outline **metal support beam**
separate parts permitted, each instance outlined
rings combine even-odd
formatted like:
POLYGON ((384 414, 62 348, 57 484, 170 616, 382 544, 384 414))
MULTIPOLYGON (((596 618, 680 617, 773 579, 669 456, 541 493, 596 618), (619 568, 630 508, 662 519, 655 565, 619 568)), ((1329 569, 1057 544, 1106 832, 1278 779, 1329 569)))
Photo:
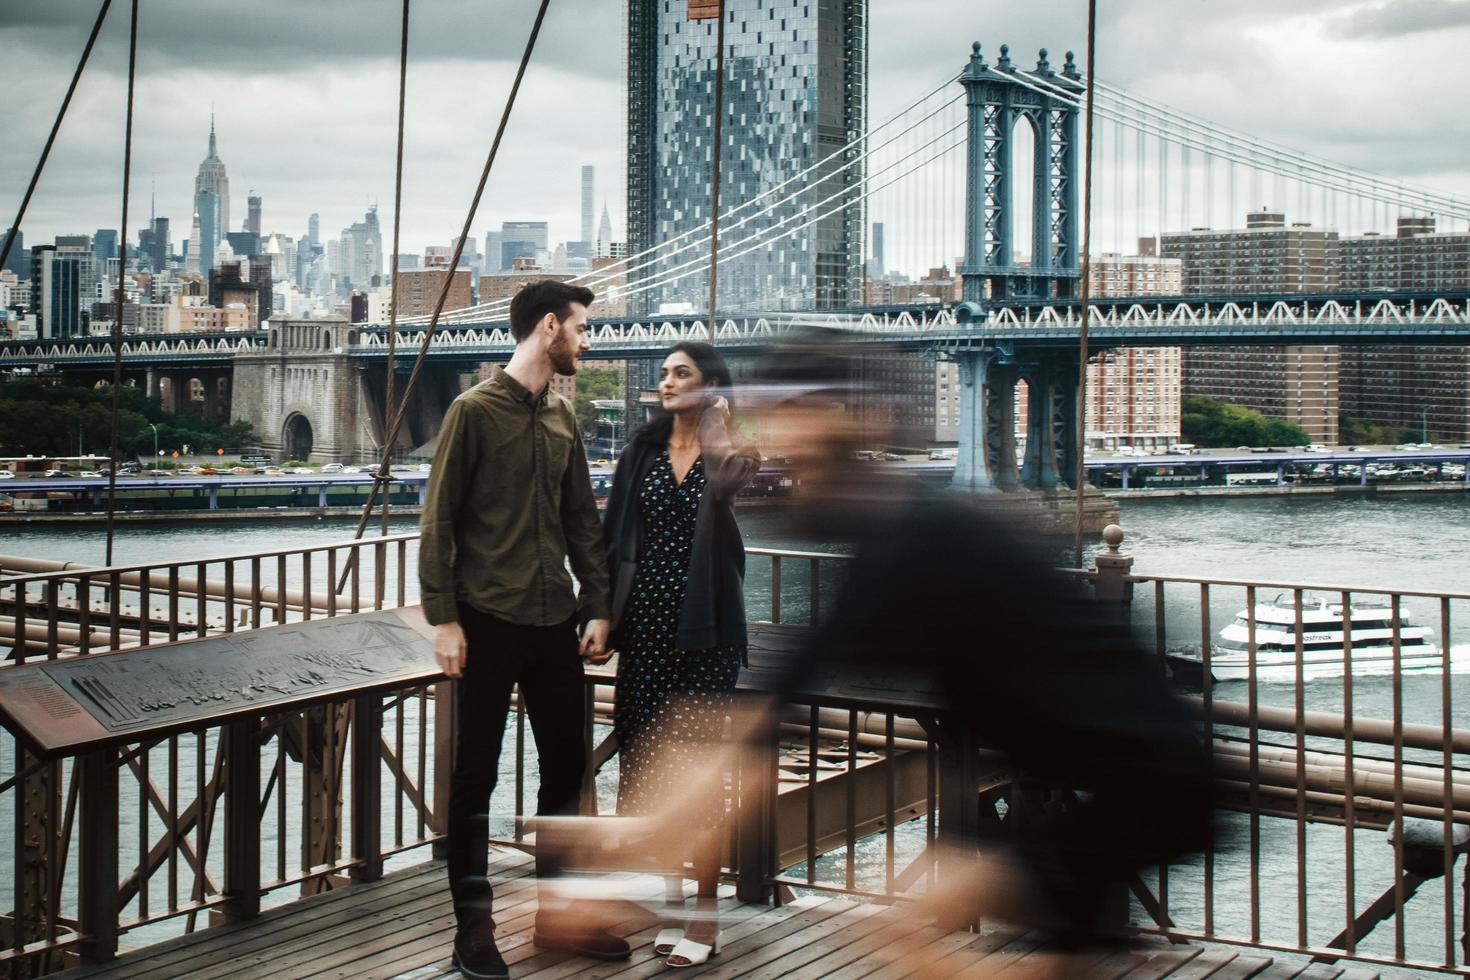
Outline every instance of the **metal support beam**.
POLYGON ((249 718, 228 724, 221 733, 224 741, 224 869, 221 912, 227 922, 253 919, 259 915, 261 890, 259 817, 260 773, 259 743, 256 738, 258 721, 249 718))
POLYGON ((81 806, 79 818, 78 889, 78 927, 81 934, 80 955, 84 963, 108 962, 115 958, 118 944, 119 810, 119 775, 116 749, 102 749, 83 755, 76 763, 81 783, 81 806))
POLYGON ((351 871, 351 878, 357 882, 377 881, 383 875, 383 858, 381 840, 382 781, 379 749, 382 724, 382 695, 370 694, 354 698, 351 731, 352 788, 351 845, 353 860, 358 862, 351 871))

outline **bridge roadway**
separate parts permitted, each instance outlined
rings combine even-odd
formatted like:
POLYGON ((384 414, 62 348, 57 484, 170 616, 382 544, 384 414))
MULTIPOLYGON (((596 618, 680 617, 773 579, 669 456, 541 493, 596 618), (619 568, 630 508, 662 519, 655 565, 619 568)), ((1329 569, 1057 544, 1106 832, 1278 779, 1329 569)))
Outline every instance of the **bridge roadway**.
MULTIPOLYGON (((1089 473, 1118 473, 1125 476, 1141 469, 1170 468, 1202 471, 1206 469, 1273 471, 1303 465, 1357 465, 1366 483, 1361 467, 1371 464, 1431 466, 1448 462, 1466 465, 1466 482, 1470 484, 1470 445, 1460 447, 1422 450, 1370 449, 1362 451, 1300 452, 1252 452, 1209 450, 1193 455, 1163 454, 1144 456, 1089 456, 1084 465, 1089 473)), ((327 488, 353 487, 366 489, 374 479, 367 473, 284 474, 278 476, 221 474, 217 475, 126 476, 118 478, 118 491, 208 492, 213 500, 221 490, 317 490, 324 495, 327 488)), ((17 478, 0 481, 0 493, 90 492, 99 502, 108 485, 107 478, 17 478)), ((890 466, 921 476, 951 474, 955 465, 954 460, 874 462, 874 466, 890 466)), ((422 471, 394 471, 393 483, 422 495, 430 474, 422 471)), ((615 472, 613 466, 590 466, 589 471, 594 484, 610 482, 615 472)), ((780 473, 781 465, 766 465, 765 472, 780 473)))
MULTIPOLYGON (((1150 297, 1098 300, 1090 316, 1089 341, 1094 351, 1127 346, 1252 346, 1360 344, 1470 345, 1470 290, 1451 293, 1302 294, 1274 297, 1150 297)), ((725 348, 756 352, 805 327, 843 329, 857 342, 901 350, 972 350, 978 348, 1074 349, 1078 339, 1078 309, 1074 301, 973 307, 893 307, 787 313, 744 313, 719 318, 718 343, 725 348)), ((239 354, 263 353, 270 348, 271 330, 203 334, 133 334, 125 341, 123 359, 128 365, 162 367, 229 363, 239 354)), ((708 338, 705 318, 695 315, 601 320, 594 323, 590 360, 644 358, 681 340, 708 338)), ((0 370, 97 369, 114 361, 109 337, 0 342, 0 370)), ((443 323, 431 344, 429 356, 436 360, 478 361, 507 357, 515 344, 502 320, 443 323)), ((353 329, 354 341, 329 352, 374 363, 387 358, 386 331, 377 325, 353 329)), ((399 356, 406 371, 422 339, 422 330, 411 326, 399 330, 399 356)))

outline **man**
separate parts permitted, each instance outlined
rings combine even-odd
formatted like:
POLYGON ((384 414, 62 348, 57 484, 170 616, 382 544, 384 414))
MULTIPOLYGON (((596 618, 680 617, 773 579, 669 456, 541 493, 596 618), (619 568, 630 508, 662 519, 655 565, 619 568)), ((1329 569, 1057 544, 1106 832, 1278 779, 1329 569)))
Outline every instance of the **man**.
MULTIPOLYGON (((575 815, 585 767, 583 660, 605 663, 610 585, 585 455, 573 407, 548 388, 553 375, 573 376, 588 345, 586 310, 594 295, 584 287, 539 280, 523 287, 512 300, 509 319, 517 346, 508 366, 454 400, 443 421, 421 522, 420 579, 424 613, 435 629, 435 656, 455 685, 459 728, 447 820, 448 870, 457 923, 453 961, 467 977, 505 977, 509 972, 495 944, 491 886, 487 878, 488 812, 513 685, 518 685, 537 745, 540 773, 537 814, 544 817, 575 815), (574 596, 567 558, 581 587, 574 596)), ((612 960, 629 956, 626 941, 578 921, 546 888, 561 864, 553 820, 538 826, 536 862, 542 900, 536 921, 535 944, 612 960)))
POLYGON ((878 677, 933 699, 941 764, 940 841, 945 862, 944 889, 929 893, 942 922, 958 926, 985 915, 1049 931, 1065 949, 1121 941, 1117 899, 1138 870, 1202 849, 1210 841, 1213 803, 1210 761, 1186 707, 1171 691, 1157 658, 1145 653, 1127 625, 1050 566, 1056 550, 1016 532, 1014 513, 997 508, 995 498, 937 492, 890 471, 854 461, 860 447, 882 444, 845 405, 862 393, 852 383, 857 369, 838 341, 810 342, 770 353, 741 397, 759 424, 763 451, 788 458, 786 471, 802 487, 793 512, 797 528, 827 543, 847 542, 852 552, 837 599, 781 687, 798 702, 814 682, 871 686, 878 677), (1005 822, 983 812, 973 782, 978 746, 1000 751, 1020 777, 1012 785, 1005 822))

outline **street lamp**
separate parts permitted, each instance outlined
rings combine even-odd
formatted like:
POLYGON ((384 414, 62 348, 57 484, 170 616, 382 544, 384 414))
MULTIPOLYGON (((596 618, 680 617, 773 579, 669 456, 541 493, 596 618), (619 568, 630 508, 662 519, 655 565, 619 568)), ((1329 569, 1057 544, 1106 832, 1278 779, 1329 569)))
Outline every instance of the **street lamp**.
POLYGON ((157 468, 157 459, 159 455, 158 442, 158 431, 155 424, 149 423, 148 424, 153 433, 155 448, 154 464, 151 468, 157 468))

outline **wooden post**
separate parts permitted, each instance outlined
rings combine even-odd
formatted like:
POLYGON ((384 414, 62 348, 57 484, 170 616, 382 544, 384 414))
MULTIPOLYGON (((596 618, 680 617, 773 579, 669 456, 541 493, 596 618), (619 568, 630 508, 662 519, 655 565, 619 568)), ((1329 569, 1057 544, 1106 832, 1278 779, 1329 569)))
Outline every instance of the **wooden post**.
POLYGON ((382 695, 372 694, 354 698, 351 739, 352 779, 351 852, 356 865, 351 869, 351 879, 356 882, 378 881, 383 875, 383 859, 381 843, 381 762, 379 744, 382 721, 382 695))
POLYGON ((226 921, 238 921, 255 918, 260 912, 260 856, 259 803, 260 793, 259 744, 255 736, 259 724, 256 718, 248 718, 225 725, 221 736, 225 739, 224 782, 225 805, 224 822, 224 868, 222 913, 226 921))
POLYGON ((81 806, 79 818, 78 889, 78 926, 82 937, 79 952, 84 963, 108 962, 115 958, 118 944, 118 811, 119 801, 117 751, 110 748, 94 751, 79 757, 76 763, 81 786, 81 806))

